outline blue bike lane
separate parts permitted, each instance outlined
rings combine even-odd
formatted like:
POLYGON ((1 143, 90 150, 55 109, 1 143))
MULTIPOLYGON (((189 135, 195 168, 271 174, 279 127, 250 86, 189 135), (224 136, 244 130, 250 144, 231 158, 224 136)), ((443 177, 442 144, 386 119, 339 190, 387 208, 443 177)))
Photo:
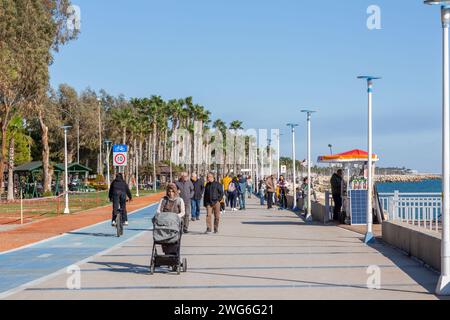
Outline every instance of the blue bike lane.
POLYGON ((63 235, 29 246, 9 252, 0 254, 0 297, 7 292, 28 283, 52 274, 121 244, 145 232, 151 231, 153 226, 151 221, 156 212, 157 204, 152 205, 129 214, 129 226, 124 228, 124 235, 118 239, 115 228, 111 227, 111 222, 108 221, 67 233, 63 235))

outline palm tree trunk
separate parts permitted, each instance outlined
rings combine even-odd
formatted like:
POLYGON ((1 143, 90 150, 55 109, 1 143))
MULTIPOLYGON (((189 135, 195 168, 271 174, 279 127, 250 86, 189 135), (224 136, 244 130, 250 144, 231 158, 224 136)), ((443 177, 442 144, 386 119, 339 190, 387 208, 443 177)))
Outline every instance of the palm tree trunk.
POLYGON ((154 121, 153 124, 153 180, 154 190, 156 190, 156 135, 156 129, 157 131, 156 121, 154 121))
POLYGON ((41 130, 43 150, 42 152, 43 174, 43 181, 44 193, 50 193, 51 191, 51 180, 49 160, 50 153, 48 133, 49 128, 45 125, 42 113, 40 110, 39 114, 39 118, 41 130))
POLYGON ((14 201, 14 149, 14 137, 12 132, 9 143, 9 154, 8 175, 8 188, 7 201, 9 202, 14 201))
POLYGON ((2 136, 1 142, 2 142, 1 146, 0 163, 0 195, 3 194, 4 190, 4 179, 5 161, 7 153, 7 124, 6 120, 2 120, 2 126, 1 130, 2 136))

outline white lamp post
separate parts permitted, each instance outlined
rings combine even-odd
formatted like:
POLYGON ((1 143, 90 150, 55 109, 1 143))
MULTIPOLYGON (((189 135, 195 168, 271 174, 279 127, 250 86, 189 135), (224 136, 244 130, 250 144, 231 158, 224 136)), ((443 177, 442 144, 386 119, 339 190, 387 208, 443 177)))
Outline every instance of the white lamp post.
POLYGON ((312 219, 311 195, 312 180, 311 179, 311 117, 314 112, 315 114, 315 111, 309 110, 302 110, 302 112, 307 114, 307 160, 308 176, 307 174, 308 180, 308 195, 307 193, 308 202, 307 204, 308 206, 306 218, 306 221, 311 221, 312 219))
POLYGON ((441 295, 450 295, 450 207, 450 98, 449 87, 450 83, 449 74, 449 40, 450 14, 450 1, 427 0, 424 4, 437 5, 441 5, 441 14, 443 33, 443 138, 442 163, 443 171, 442 188, 443 194, 441 215, 442 217, 442 230, 441 253, 441 276, 436 289, 436 294, 441 295))
POLYGON ((107 152, 107 160, 106 158, 107 166, 107 184, 109 190, 109 188, 111 183, 110 178, 110 153, 111 149, 110 146, 112 143, 113 142, 109 140, 105 140, 104 143, 106 144, 107 152))
POLYGON ((68 179, 68 159, 67 152, 67 130, 72 127, 70 126, 64 126, 60 127, 64 130, 64 142, 65 162, 65 180, 64 184, 65 200, 65 205, 64 214, 70 214, 69 205, 69 198, 68 179))
POLYGON ((367 209, 367 229, 365 239, 365 244, 370 243, 374 241, 373 230, 373 166, 373 155, 372 132, 372 107, 373 85, 373 80, 377 80, 382 78, 370 76, 359 76, 358 79, 362 79, 367 81, 368 91, 368 180, 368 186, 367 209))
POLYGON ((293 177, 293 210, 297 210, 296 191, 296 155, 295 136, 295 129, 298 125, 299 124, 295 124, 289 123, 291 124, 287 124, 287 126, 291 127, 292 135, 292 157, 293 177))
POLYGON ((269 162, 269 175, 271 176, 273 174, 272 169, 272 152, 271 147, 272 139, 269 138, 267 141, 268 142, 269 162))

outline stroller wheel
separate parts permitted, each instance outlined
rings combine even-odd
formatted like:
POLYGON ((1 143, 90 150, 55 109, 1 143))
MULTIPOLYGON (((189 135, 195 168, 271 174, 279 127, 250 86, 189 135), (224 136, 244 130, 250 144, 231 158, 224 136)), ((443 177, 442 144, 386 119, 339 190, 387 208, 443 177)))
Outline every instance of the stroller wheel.
POLYGON ((186 273, 187 271, 187 260, 185 257, 183 260, 183 265, 182 263, 183 268, 183 272, 186 273))
POLYGON ((153 275, 155 270, 155 266, 153 262, 152 263, 150 267, 150 275, 153 275))
POLYGON ((176 269, 177 275, 180 275, 181 271, 181 265, 180 263, 177 267, 176 265, 176 269))

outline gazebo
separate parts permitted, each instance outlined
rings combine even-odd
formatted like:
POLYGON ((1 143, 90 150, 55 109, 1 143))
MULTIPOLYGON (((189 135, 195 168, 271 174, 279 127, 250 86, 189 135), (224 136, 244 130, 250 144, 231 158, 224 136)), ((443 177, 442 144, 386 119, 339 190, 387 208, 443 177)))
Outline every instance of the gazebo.
MULTIPOLYGON (((24 183, 24 196, 27 198, 34 198, 42 196, 42 186, 38 186, 38 181, 43 172, 43 165, 42 161, 33 161, 14 168, 14 174, 19 177, 19 182, 21 177, 24 178, 22 183, 24 183)), ((56 164, 52 163, 54 178, 55 183, 52 191, 56 195, 60 193, 60 185, 61 175, 64 171, 64 164, 56 164)), ((77 163, 73 163, 68 165, 68 171, 69 175, 78 174, 89 174, 92 170, 85 166, 81 165, 77 163)))

